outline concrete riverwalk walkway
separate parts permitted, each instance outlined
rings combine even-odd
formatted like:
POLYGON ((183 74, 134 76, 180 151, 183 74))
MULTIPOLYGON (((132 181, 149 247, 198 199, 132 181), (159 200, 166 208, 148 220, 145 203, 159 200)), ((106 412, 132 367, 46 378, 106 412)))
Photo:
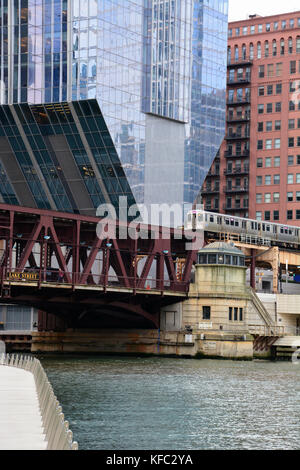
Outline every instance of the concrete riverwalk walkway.
POLYGON ((69 427, 69 423, 65 418, 60 405, 40 361, 32 356, 27 356, 1 353, 0 358, 0 450, 78 450, 78 443, 73 440, 73 434, 69 427))
POLYGON ((31 372, 13 367, 6 366, 0 364, 0 450, 46 450, 47 446, 47 442, 44 434, 37 391, 34 376, 31 372))

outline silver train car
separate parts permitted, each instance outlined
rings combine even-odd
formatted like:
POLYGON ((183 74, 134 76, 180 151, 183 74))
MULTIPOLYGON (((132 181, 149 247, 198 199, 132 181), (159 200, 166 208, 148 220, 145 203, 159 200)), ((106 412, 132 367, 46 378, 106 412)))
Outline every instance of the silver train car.
POLYGON ((300 227, 285 225, 272 222, 252 220, 228 215, 209 212, 202 210, 196 210, 188 212, 185 227, 186 230, 203 230, 207 232, 225 234, 237 235, 242 242, 244 240, 251 243, 267 245, 282 244, 285 246, 295 246, 300 245, 300 227))

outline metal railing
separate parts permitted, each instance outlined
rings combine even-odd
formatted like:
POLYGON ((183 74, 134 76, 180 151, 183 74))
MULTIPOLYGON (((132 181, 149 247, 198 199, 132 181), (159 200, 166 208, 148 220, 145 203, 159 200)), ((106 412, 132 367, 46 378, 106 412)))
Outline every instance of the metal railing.
POLYGON ((284 325, 280 327, 283 328, 284 334, 284 336, 300 336, 300 327, 285 325, 284 325))
POLYGON ((4 269, 0 275, 0 282, 6 286, 19 284, 33 285, 39 287, 49 284, 59 287, 67 287, 71 288, 75 286, 95 288, 125 288, 139 290, 150 290, 171 291, 188 293, 189 283, 178 279, 173 280, 164 278, 159 279, 152 277, 144 277, 136 275, 135 277, 110 275, 110 274, 84 273, 68 271, 62 273, 61 278, 58 269, 20 269, 12 268, 10 272, 4 269))
POLYGON ((248 174, 250 170, 249 166, 244 165, 243 167, 241 166, 236 167, 231 169, 227 168, 224 171, 224 175, 231 176, 243 174, 248 174))
POLYGON ((262 302, 261 301, 257 295, 254 289, 250 287, 249 290, 251 297, 251 299, 254 305, 259 313, 261 317, 264 321, 267 327, 270 327, 271 329, 275 327, 275 324, 272 318, 262 302))
POLYGON ((286 334, 284 326, 277 326, 257 325, 250 325, 248 326, 249 330, 249 333, 255 335, 264 336, 268 336, 272 337, 277 336, 282 337, 286 335, 286 334))
POLYGON ((232 57, 228 58, 228 64, 227 62, 228 67, 241 64, 242 65, 252 65, 253 63, 253 59, 249 56, 241 56, 237 57, 232 57))
POLYGON ((65 420, 62 408, 54 394, 53 389, 39 360, 30 356, 25 356, 12 354, 12 355, 2 353, 0 356, 0 365, 5 366, 14 367, 25 370, 32 373, 34 377, 39 403, 45 437, 47 444, 47 450, 78 450, 78 443, 73 440, 73 434, 69 427, 69 422, 65 420))
POLYGON ((238 335, 243 335, 248 334, 269 337, 300 336, 300 328, 277 325, 270 326, 261 324, 249 324, 242 321, 232 321, 229 323, 225 323, 223 324, 210 322, 204 322, 190 325, 186 326, 182 331, 183 333, 198 334, 213 333, 220 332, 233 334, 238 335))
POLYGON ((249 192, 249 186, 247 185, 243 185, 245 186, 234 186, 230 188, 231 187, 224 186, 223 188, 223 192, 226 193, 236 193, 245 192, 249 192))

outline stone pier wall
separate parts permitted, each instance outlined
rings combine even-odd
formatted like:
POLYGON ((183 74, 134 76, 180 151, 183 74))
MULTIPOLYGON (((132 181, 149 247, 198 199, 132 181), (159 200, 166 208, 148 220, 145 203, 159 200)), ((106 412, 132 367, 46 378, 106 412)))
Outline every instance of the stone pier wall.
POLYGON ((242 338, 234 338, 229 335, 208 335, 204 338, 200 335, 187 335, 182 332, 163 332, 156 330, 94 330, 90 331, 82 330, 77 330, 58 333, 52 332, 37 332, 33 334, 32 341, 32 353, 52 353, 71 354, 78 353, 119 354, 134 354, 185 357, 213 357, 230 358, 251 359, 253 355, 252 337, 242 338))
POLYGON ((194 356, 196 352, 194 343, 185 344, 185 335, 180 333, 172 332, 160 332, 157 330, 128 330, 120 329, 112 330, 105 329, 101 330, 75 330, 58 333, 54 332, 42 332, 34 333, 32 339, 32 353, 44 352, 57 353, 96 353, 135 354, 158 354, 163 355, 194 356))

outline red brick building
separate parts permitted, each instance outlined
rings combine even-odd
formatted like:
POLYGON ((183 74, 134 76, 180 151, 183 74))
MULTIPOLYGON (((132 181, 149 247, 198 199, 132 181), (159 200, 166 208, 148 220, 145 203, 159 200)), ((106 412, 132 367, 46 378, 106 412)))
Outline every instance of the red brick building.
POLYGON ((225 139, 207 177, 202 190, 203 202, 207 210, 256 219, 268 220, 293 225, 300 225, 300 11, 267 17, 253 16, 247 20, 229 23, 227 97, 227 127, 225 139))

